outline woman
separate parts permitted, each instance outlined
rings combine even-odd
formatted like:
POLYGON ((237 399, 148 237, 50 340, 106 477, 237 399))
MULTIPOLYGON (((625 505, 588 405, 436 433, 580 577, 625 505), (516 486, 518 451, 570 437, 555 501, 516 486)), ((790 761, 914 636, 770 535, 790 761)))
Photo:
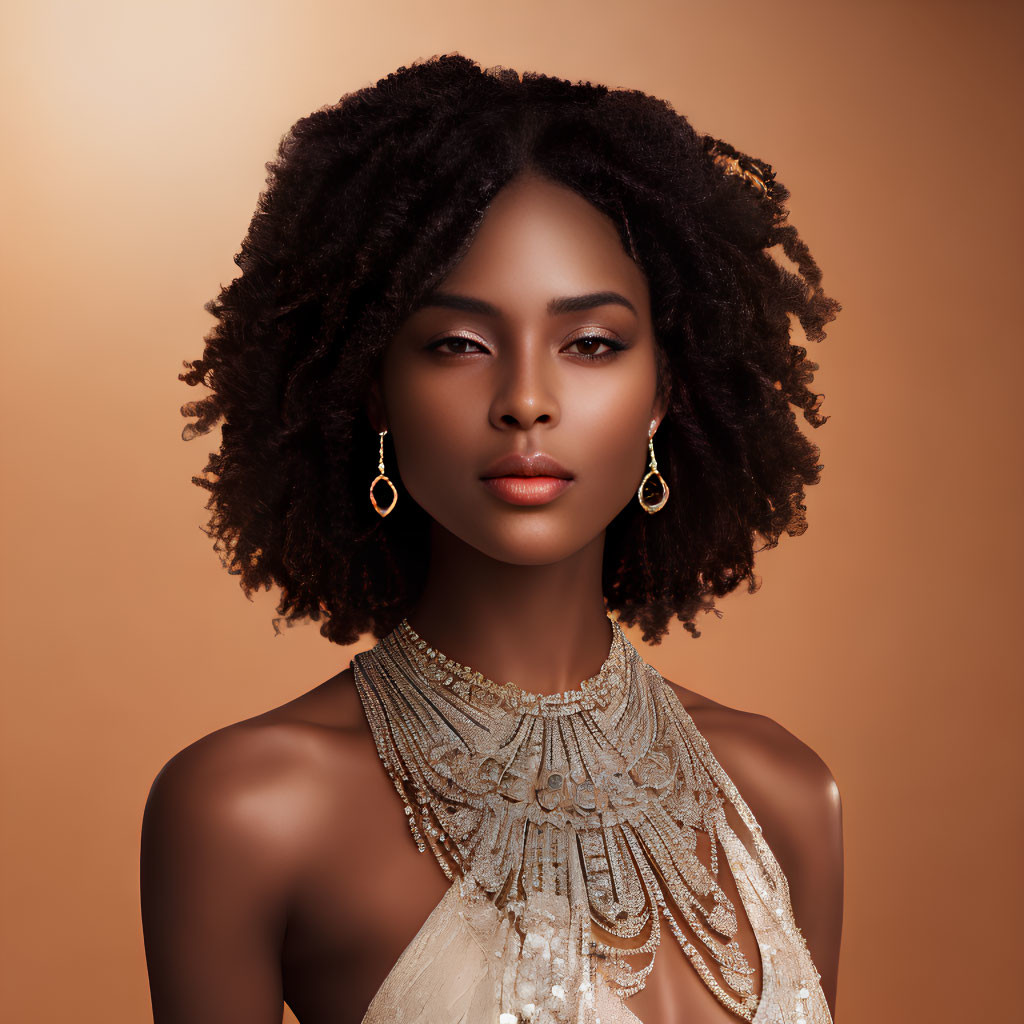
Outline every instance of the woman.
POLYGON ((299 121, 285 138, 238 258, 242 274, 207 307, 220 321, 182 379, 214 393, 183 408, 195 437, 223 417, 223 442, 197 483, 209 490, 215 546, 246 591, 277 584, 286 623, 310 616, 339 645, 372 633, 378 643, 339 674, 287 704, 204 737, 172 758, 153 782, 141 843, 143 919, 156 1022, 280 1021, 283 997, 303 1024, 609 1022, 829 1021, 834 1005, 842 903, 842 840, 838 790, 824 763, 771 719, 732 709, 661 678, 620 632, 618 619, 658 644, 673 615, 697 638, 696 615, 753 575, 754 533, 768 545, 805 529, 803 487, 819 480, 818 449, 799 432, 791 405, 820 426, 807 350, 790 342, 790 313, 814 341, 837 310, 782 206, 788 194, 767 166, 696 132, 665 103, 642 94, 491 68, 452 54, 406 68, 299 121), (767 254, 781 245, 792 271, 767 254))

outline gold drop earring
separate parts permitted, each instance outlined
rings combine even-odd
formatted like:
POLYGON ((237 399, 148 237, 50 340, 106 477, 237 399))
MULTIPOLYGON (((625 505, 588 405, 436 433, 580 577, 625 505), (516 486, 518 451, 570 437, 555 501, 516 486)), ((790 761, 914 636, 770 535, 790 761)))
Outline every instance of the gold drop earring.
POLYGON ((658 471, 653 448, 653 438, 656 421, 652 421, 649 432, 649 453, 650 465, 649 470, 642 480, 637 493, 638 500, 645 512, 652 514, 663 508, 667 502, 669 494, 669 489, 667 483, 658 471))
POLYGON ((370 485, 370 500, 374 508, 382 518, 386 516, 394 509, 398 496, 397 491, 394 485, 384 473, 383 450, 383 439, 388 429, 379 432, 380 440, 380 446, 378 468, 379 472, 370 485), (392 496, 389 506, 382 509, 375 498, 374 489, 378 482, 384 482, 391 488, 392 496))

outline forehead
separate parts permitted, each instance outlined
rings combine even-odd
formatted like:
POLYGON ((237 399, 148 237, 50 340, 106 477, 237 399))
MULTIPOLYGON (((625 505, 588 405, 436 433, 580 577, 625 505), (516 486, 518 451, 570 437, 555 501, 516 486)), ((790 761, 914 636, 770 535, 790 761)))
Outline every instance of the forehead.
POLYGON ((520 303, 535 299, 546 304, 553 295, 573 295, 605 289, 622 292, 637 304, 647 302, 646 282, 642 272, 623 247, 616 224, 609 217, 572 189, 530 173, 508 183, 491 201, 467 251, 441 285, 442 289, 469 293, 497 301, 517 297, 520 303))

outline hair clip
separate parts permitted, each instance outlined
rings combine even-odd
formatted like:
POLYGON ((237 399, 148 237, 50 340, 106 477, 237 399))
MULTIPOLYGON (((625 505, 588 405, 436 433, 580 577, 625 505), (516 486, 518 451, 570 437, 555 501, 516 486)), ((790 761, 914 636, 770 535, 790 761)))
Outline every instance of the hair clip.
POLYGON ((706 136, 704 140, 705 151, 722 171, 727 174, 740 177, 755 187, 766 196, 771 196, 775 173, 769 164, 741 153, 722 141, 706 136))

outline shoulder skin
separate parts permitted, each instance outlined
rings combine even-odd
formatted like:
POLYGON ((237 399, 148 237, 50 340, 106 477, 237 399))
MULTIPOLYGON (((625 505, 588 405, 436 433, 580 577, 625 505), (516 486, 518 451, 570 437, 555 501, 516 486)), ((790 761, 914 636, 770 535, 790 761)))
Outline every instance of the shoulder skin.
POLYGON ((670 683, 721 765, 750 808, 789 883, 795 920, 821 977, 823 991, 834 1015, 843 910, 843 833, 841 800, 838 786, 828 766, 814 750, 769 717, 727 707, 670 683))
POLYGON ((337 761, 335 749, 318 725, 275 718, 272 713, 216 730, 172 756, 153 780, 143 817, 140 864, 142 916, 155 1024, 209 1024, 239 1021, 249 1024, 280 1024, 282 1000, 281 947, 292 890, 339 794, 329 766, 337 761))

